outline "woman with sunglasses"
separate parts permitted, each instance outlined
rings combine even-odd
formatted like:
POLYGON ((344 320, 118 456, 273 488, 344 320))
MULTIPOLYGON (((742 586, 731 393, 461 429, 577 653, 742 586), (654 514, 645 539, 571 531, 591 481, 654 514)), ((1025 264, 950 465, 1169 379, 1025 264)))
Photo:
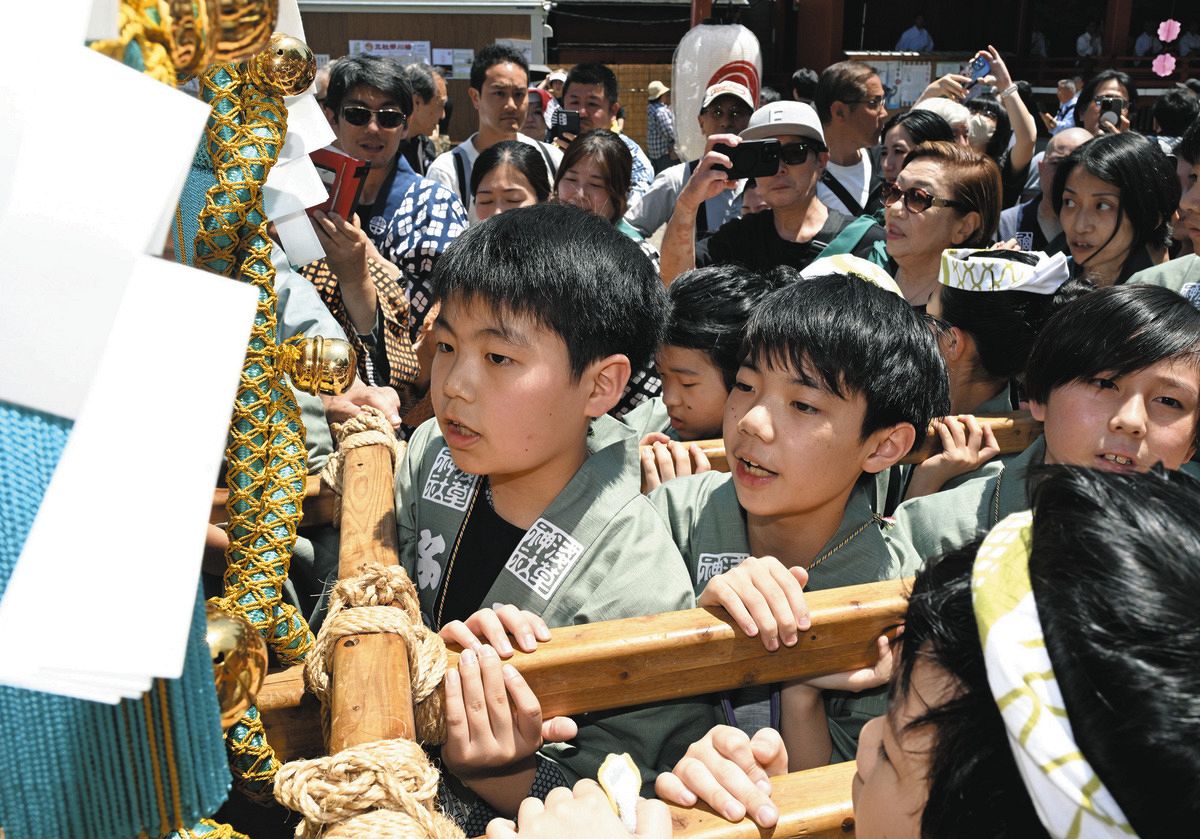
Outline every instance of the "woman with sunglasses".
POLYGON ((1052 197, 1073 262, 1074 273, 1099 286, 1120 285, 1136 272, 1165 262, 1170 241, 1170 221, 1180 202, 1181 187, 1172 162, 1161 150, 1157 143, 1135 132, 1097 137, 1079 147, 1059 164, 1054 180, 1052 197))
POLYGON ((1075 125, 1083 127, 1096 136, 1126 132, 1130 130, 1130 119, 1132 104, 1136 102, 1138 95, 1137 87, 1129 75, 1119 70, 1109 69, 1101 72, 1086 83, 1078 97, 1074 113, 1075 125))
POLYGON ((895 183, 886 185, 883 191, 885 209, 886 249, 893 275, 909 303, 923 311, 938 284, 942 252, 950 247, 986 248, 998 225, 1001 208, 1001 186, 999 170, 993 161, 963 146, 945 141, 923 143, 909 153, 895 183))

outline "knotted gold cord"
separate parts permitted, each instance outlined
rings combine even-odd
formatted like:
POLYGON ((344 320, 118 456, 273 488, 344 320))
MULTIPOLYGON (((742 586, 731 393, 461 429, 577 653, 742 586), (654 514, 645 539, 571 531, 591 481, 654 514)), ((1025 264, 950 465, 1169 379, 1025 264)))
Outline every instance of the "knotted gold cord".
MULTIPOLYGON (((195 242, 196 265, 256 285, 259 302, 237 397, 227 453, 229 539, 222 606, 242 612, 266 638, 280 660, 288 664, 301 662, 313 645, 313 637, 302 617, 280 598, 287 577, 305 485, 306 453, 298 409, 277 365, 275 271, 270 259, 272 246, 262 208, 262 186, 280 150, 286 130, 286 111, 282 98, 250 82, 244 64, 212 67, 202 77, 202 92, 212 108, 206 138, 218 183, 208 191, 195 242)), ((244 791, 256 798, 270 797, 270 782, 278 765, 254 708, 226 734, 234 768, 242 777, 244 791)))
POLYGON ((93 49, 112 58, 140 69, 144 74, 172 87, 176 86, 176 71, 167 48, 167 34, 159 21, 154 2, 146 3, 124 0, 119 7, 119 35, 117 39, 93 41, 88 45, 93 49), (130 55, 130 44, 136 44, 141 55, 130 55))

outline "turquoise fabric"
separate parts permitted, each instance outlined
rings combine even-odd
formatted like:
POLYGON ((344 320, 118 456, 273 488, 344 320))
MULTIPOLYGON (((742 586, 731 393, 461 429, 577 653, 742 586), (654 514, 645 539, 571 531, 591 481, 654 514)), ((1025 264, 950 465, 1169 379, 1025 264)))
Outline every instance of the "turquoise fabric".
MULTIPOLYGON (((161 711, 158 694, 112 706, 0 685, 0 822, 8 839, 46 839, 50 837, 134 837, 143 831, 154 837, 164 817, 156 802, 144 702, 161 711)), ((179 783, 182 822, 190 824, 216 811, 226 798, 230 783, 205 632, 204 603, 197 595, 182 679, 166 681, 176 771, 179 783)), ((70 421, 0 402, 0 597, 5 589, 71 429, 70 421)), ((165 785, 167 760, 161 731, 156 733, 161 778, 165 785)), ((55 615, 51 598, 47 600, 47 619, 71 620, 71 615, 55 615)), ((81 649, 86 657, 86 627, 81 627, 81 649)))

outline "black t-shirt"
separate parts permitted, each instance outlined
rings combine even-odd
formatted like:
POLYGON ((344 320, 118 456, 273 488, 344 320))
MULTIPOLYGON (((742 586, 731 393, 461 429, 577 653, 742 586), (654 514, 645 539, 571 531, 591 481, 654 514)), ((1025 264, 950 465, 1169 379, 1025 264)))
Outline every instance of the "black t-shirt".
POLYGON ((448 587, 441 613, 441 626, 456 620, 464 620, 481 608, 492 605, 484 602, 487 594, 526 531, 507 522, 496 513, 488 501, 486 481, 479 489, 459 544, 453 570, 446 573, 441 584, 448 587))
MULTIPOLYGON (((696 267, 718 264, 739 264, 753 270, 765 271, 778 265, 787 265, 801 270, 819 257, 825 248, 853 219, 837 211, 829 210, 827 220, 814 239, 804 243, 788 242, 779 237, 775 229, 772 209, 728 221, 716 233, 696 245, 696 267)), ((884 240, 884 229, 876 224, 868 230, 850 253, 867 259, 875 242, 884 240)))

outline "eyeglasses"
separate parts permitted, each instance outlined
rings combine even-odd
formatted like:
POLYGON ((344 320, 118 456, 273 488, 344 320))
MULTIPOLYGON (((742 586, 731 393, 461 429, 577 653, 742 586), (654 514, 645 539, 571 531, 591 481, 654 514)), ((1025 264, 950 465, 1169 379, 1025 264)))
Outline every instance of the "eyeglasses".
POLYGON ((866 99, 844 100, 839 100, 849 105, 860 104, 865 104, 871 109, 878 109, 883 102, 888 98, 890 92, 886 92, 881 96, 876 96, 866 99))
POLYGON ((352 105, 343 107, 341 111, 343 118, 350 124, 354 126, 367 126, 373 114, 382 129, 393 129, 407 124, 407 117, 402 111, 393 109, 384 109, 376 110, 362 106, 352 105))
POLYGON ((826 150, 820 147, 803 142, 794 142, 786 144, 780 146, 780 158, 781 162, 789 166, 794 166, 803 165, 807 160, 810 152, 819 153, 826 150))
POLYGON ((734 107, 724 108, 720 106, 704 109, 704 113, 708 114, 719 120, 727 117, 731 120, 748 119, 751 114, 750 109, 734 107))
POLYGON ((885 183, 882 189, 881 196, 884 206, 890 206, 899 200, 903 201, 904 208, 908 211, 914 213, 921 213, 932 207, 941 207, 946 206, 967 209, 965 203, 955 200, 936 197, 920 187, 912 187, 902 190, 893 183, 885 183))

